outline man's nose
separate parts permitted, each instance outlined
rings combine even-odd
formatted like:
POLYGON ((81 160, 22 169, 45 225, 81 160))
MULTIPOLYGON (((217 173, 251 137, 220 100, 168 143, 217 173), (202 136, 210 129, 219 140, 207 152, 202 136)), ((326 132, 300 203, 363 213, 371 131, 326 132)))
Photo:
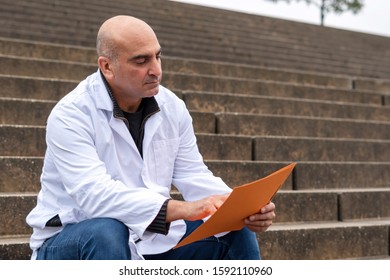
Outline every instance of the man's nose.
POLYGON ((161 76, 162 72, 161 62, 160 58, 154 58, 151 63, 150 66, 149 71, 149 75, 153 75, 159 77, 161 76))

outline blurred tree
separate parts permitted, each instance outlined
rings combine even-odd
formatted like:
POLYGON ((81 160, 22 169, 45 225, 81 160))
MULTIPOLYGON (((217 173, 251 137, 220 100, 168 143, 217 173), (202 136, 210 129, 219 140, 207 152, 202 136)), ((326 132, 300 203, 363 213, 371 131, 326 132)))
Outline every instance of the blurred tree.
MULTIPOLYGON (((303 1, 310 5, 314 5, 320 9, 320 14, 321 24, 323 27, 324 23, 325 15, 329 13, 333 12, 337 14, 340 14, 346 11, 350 11, 354 14, 357 14, 362 9, 364 5, 363 0, 296 0, 294 1, 298 2, 303 1)), ((294 0, 269 0, 267 1, 276 2, 282 1, 290 3, 294 0)))

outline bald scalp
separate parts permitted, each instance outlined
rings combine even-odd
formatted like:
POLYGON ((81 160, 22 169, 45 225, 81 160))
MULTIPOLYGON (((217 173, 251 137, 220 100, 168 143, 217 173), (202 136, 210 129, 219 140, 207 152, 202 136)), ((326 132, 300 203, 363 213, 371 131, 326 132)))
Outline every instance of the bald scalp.
POLYGON ((96 46, 97 55, 106 57, 113 61, 117 59, 120 47, 123 45, 128 44, 132 40, 136 40, 145 35, 146 34, 151 33, 155 36, 154 32, 150 26, 145 22, 137 18, 131 16, 123 15, 119 15, 108 19, 101 25, 97 35, 96 46))

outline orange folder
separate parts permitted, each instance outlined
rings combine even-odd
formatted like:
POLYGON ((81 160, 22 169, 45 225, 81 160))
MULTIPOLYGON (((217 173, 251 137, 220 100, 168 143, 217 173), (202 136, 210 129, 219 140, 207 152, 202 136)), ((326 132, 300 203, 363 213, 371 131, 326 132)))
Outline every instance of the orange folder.
POLYGON ((217 211, 205 222, 193 232, 174 247, 177 248, 199 240, 205 238, 224 232, 238 230, 242 229, 245 225, 244 220, 251 215, 258 213, 261 209, 263 207, 270 202, 273 197, 291 173, 296 164, 295 162, 282 168, 266 177, 238 187, 235 187, 229 196, 217 211))

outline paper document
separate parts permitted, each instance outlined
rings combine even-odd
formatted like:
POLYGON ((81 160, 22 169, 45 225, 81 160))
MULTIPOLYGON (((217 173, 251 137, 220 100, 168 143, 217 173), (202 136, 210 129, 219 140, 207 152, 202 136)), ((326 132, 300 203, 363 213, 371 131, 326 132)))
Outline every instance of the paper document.
POLYGON ((255 181, 238 187, 235 187, 229 196, 221 206, 211 217, 177 245, 176 248, 186 245, 204 238, 206 238, 222 232, 238 230, 242 229, 245 226, 244 219, 260 211, 262 207, 269 203, 273 197, 291 173, 296 164, 297 163, 293 163, 261 179, 255 181))

